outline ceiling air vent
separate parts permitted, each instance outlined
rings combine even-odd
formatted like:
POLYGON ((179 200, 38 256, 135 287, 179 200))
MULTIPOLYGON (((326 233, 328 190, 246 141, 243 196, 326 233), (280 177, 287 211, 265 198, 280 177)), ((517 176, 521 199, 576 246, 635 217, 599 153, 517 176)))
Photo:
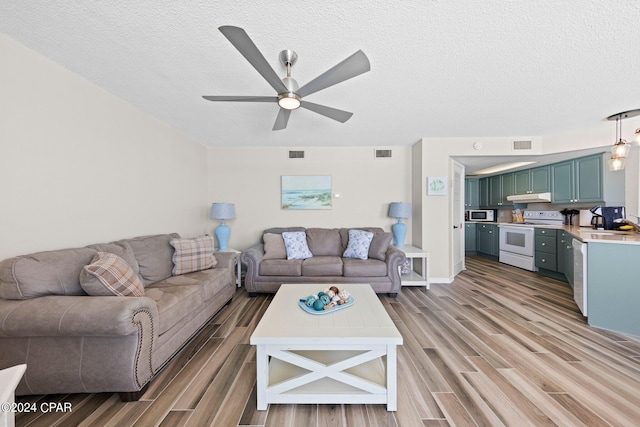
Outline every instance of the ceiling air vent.
POLYGON ((392 150, 388 149, 376 149, 375 152, 375 158, 391 158, 392 156, 392 150))
POLYGON ((524 141, 513 141, 513 150, 531 150, 532 148, 532 141, 526 140, 522 140, 524 141))
POLYGON ((305 157, 304 153, 305 155, 304 151, 289 151, 289 159, 302 159, 305 157))

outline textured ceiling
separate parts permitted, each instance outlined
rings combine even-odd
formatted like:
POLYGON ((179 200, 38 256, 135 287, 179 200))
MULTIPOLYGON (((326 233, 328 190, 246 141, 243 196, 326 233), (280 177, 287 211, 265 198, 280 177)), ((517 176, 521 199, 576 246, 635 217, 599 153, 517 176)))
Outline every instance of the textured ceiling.
POLYGON ((1 0, 0 5, 0 31, 209 146, 409 145, 424 137, 482 137, 546 135, 596 126, 611 114, 640 107, 640 1, 636 0, 501 0, 372 0, 360 1, 328 0, 309 2, 274 0, 261 1, 89 0, 1 0), (284 77, 285 71, 278 61, 279 51, 292 48, 300 56, 291 74, 302 85, 361 48, 370 59, 372 71, 309 96, 304 99, 355 113, 344 125, 303 109, 293 111, 286 130, 271 131, 278 107, 271 103, 215 103, 202 100, 201 95, 275 95, 273 90, 217 29, 221 24, 243 27, 278 74, 284 77))

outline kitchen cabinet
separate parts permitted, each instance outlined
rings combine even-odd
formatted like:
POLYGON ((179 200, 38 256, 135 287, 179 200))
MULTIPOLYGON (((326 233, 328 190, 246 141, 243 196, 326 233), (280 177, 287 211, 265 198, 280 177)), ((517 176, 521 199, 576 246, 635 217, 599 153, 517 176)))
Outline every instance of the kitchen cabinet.
POLYGON ((535 248, 535 256, 534 261, 536 266, 541 270, 546 270, 550 272, 557 272, 557 230, 553 229, 547 229, 535 228, 535 238, 534 242, 535 248))
POLYGON ((480 206, 480 188, 478 179, 465 179, 465 209, 478 209, 480 206))
POLYGON ((489 178, 481 178, 479 181, 479 202, 480 208, 485 209, 489 207, 489 178))
POLYGON ((551 191, 551 173, 550 166, 543 166, 541 167, 533 168, 520 171, 513 173, 514 177, 514 185, 513 194, 527 194, 547 192, 551 191))
POLYGON ((557 257, 558 273, 564 274, 565 278, 573 289, 573 248, 572 244, 573 236, 569 233, 563 230, 559 230, 557 233, 557 257))
POLYGON ((507 196, 514 194, 514 174, 512 173, 505 174, 489 177, 489 207, 497 209, 513 206, 513 203, 506 199, 507 196))
POLYGON ((557 163, 551 165, 552 203, 602 203, 614 205, 624 205, 624 173, 620 171, 610 171, 606 167, 606 154, 598 154, 557 163))
POLYGON ((469 223, 465 223, 465 253, 477 253, 477 224, 468 222, 469 223))
POLYGON ((476 241, 477 252, 483 254, 497 257, 499 254, 499 236, 497 224, 493 224, 477 223, 477 236, 476 241))

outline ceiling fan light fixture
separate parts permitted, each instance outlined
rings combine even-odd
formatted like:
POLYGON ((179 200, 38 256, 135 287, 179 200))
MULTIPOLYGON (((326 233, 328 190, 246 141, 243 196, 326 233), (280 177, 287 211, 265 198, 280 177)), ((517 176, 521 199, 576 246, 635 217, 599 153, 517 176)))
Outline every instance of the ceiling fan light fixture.
POLYGON ((278 103, 281 108, 288 110, 292 110, 296 109, 300 107, 301 103, 300 97, 294 93, 286 93, 278 95, 278 103))

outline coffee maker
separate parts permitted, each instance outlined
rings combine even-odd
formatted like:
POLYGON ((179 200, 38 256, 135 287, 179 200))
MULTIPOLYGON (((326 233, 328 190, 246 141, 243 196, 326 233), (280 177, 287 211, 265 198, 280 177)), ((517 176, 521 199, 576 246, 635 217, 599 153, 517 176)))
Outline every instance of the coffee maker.
POLYGON ((625 208, 622 206, 614 206, 610 207, 596 206, 591 209, 591 211, 593 214, 591 224, 594 229, 602 229, 609 230, 614 229, 615 226, 614 219, 625 218, 625 208))

